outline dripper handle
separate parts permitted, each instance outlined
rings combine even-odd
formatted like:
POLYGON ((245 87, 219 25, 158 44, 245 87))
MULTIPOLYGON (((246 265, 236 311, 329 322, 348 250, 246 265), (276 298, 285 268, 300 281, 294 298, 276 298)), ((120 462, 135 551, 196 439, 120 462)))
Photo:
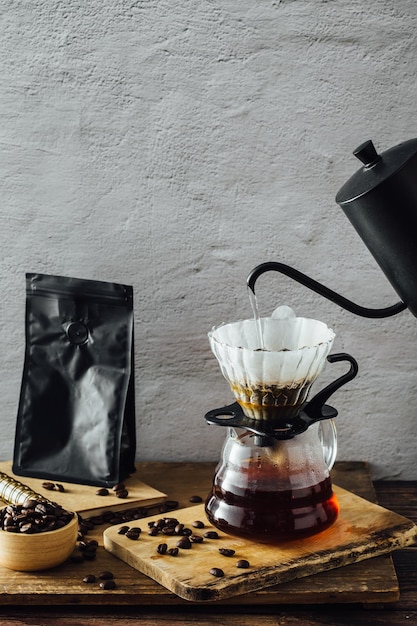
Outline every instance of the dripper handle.
POLYGON ((358 372, 358 365, 356 360, 350 355, 346 353, 335 353, 337 354, 328 355, 327 359, 330 363, 343 361, 347 361, 350 363, 350 367, 349 371, 328 385, 319 392, 309 401, 303 406, 302 412, 313 422, 318 421, 323 419, 327 419, 332 416, 327 414, 329 407, 325 403, 333 393, 356 376, 358 372))

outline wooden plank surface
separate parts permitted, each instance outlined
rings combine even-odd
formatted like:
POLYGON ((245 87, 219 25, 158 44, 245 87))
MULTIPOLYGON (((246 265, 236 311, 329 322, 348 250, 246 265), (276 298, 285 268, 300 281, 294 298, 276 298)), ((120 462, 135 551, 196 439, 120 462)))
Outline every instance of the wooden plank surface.
MULTIPOLYGON (((190 604, 105 551, 100 546, 95 560, 78 563, 67 563, 53 570, 33 576, 0 568, 0 604, 7 605, 87 605, 152 606, 157 607, 190 604), (117 585, 116 590, 103 592, 95 585, 87 585, 81 581, 88 572, 97 574, 104 570, 113 571, 117 585)), ((213 602, 213 606, 224 604, 244 606, 297 603, 313 604, 322 603, 390 602, 398 600, 399 594, 398 584, 391 558, 387 556, 382 556, 334 570, 226 600, 213 602)), ((138 477, 144 482, 168 494, 169 499, 177 500, 180 508, 190 506, 189 497, 196 494, 205 497, 209 490, 215 466, 213 463, 138 463, 138 477)), ((333 479, 337 484, 373 501, 375 496, 367 467, 365 463, 337 463, 333 471, 333 479)), ((95 527, 88 537, 95 538, 102 543, 102 532, 106 526, 101 525, 95 527)))

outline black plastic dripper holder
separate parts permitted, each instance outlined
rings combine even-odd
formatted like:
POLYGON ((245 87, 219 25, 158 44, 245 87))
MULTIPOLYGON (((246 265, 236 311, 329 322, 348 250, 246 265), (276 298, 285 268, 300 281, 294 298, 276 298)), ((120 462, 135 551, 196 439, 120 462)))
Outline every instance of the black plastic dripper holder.
POLYGON ((229 426, 243 428, 260 437, 258 445, 268 445, 268 439, 288 440, 305 431, 315 422, 336 417, 338 413, 336 409, 324 403, 333 393, 356 376, 358 369, 357 361, 350 355, 346 353, 338 353, 326 357, 330 363, 344 361, 348 361, 350 365, 349 371, 325 387, 310 400, 304 403, 297 415, 289 419, 278 422, 252 419, 246 416, 241 406, 236 402, 224 407, 212 410, 206 413, 205 418, 208 424, 212 425, 229 426))

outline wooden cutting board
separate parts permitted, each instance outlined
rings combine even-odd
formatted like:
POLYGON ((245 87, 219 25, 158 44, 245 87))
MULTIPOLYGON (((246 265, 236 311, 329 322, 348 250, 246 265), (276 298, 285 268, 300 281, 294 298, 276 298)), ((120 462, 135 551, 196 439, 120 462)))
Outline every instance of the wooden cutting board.
POLYGON ((81 514, 84 518, 97 515, 110 509, 113 511, 124 510, 139 507, 149 507, 165 500, 166 494, 150 486, 142 481, 138 472, 132 475, 124 481, 129 495, 125 498, 117 498, 110 488, 107 496, 97 496, 98 487, 58 481, 64 488, 64 492, 47 490, 41 486, 45 479, 23 477, 13 474, 11 461, 0 462, 0 471, 5 473, 12 478, 28 486, 37 493, 61 505, 67 509, 81 514))
MULTIPOLYGON (((119 533, 119 526, 111 527, 104 531, 103 538, 106 550, 184 599, 195 601, 219 600, 253 591, 366 559, 412 544, 417 540, 417 526, 410 520, 334 485, 334 490, 339 500, 341 512, 337 521, 331 528, 311 538, 288 542, 280 546, 261 544, 219 533, 219 539, 206 539, 200 544, 193 544, 191 549, 179 551, 179 555, 175 557, 157 554, 157 545, 163 541, 173 548, 180 537, 149 536, 147 532, 147 522, 159 519, 161 515, 148 518, 145 523, 134 524, 142 527, 140 538, 134 541, 119 533), (236 551, 233 557, 221 556, 218 548, 228 548, 236 551), (247 559, 251 566, 247 569, 236 568, 236 562, 240 559, 247 559), (210 574, 210 568, 222 568, 225 577, 217 578, 210 574)), ((203 504, 175 511, 172 515, 186 526, 191 527, 194 520, 204 521, 205 528, 194 534, 202 534, 208 530, 215 530, 207 521, 203 504)))

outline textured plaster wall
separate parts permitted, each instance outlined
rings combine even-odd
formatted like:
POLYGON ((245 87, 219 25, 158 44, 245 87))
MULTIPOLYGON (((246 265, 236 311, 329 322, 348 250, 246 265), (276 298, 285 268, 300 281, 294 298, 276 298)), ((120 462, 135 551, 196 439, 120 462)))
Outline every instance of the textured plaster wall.
MULTIPOLYGON (((248 272, 261 261, 277 260, 290 264, 366 306, 389 306, 398 298, 333 199, 337 191, 358 167, 351 150, 370 137, 381 151, 416 135, 417 6, 414 0, 238 0, 0 0, 0 224, 0 315, 2 427, 0 458, 11 458, 24 348, 24 272, 31 271, 129 283, 135 290, 138 459, 145 460, 217 460, 225 431, 204 424, 204 412, 233 400, 208 346, 206 334, 212 325, 252 315, 245 285, 248 272)), ((417 479, 417 321, 408 311, 382 322, 357 318, 277 274, 263 277, 257 285, 261 314, 268 314, 280 303, 290 304, 299 314, 320 318, 333 327, 338 337, 333 349, 351 352, 359 361, 360 375, 331 399, 338 409, 339 459, 369 460, 374 477, 417 479)), ((337 365, 326 366, 322 384, 342 373, 337 365)))

